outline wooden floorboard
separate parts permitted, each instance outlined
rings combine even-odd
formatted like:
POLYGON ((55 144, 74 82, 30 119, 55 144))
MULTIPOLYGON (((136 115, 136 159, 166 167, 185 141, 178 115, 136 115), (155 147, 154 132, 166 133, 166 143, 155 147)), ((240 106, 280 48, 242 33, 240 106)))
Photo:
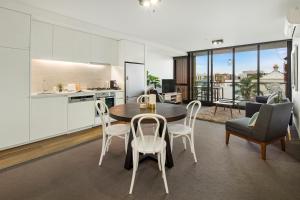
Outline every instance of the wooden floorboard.
POLYGON ((102 132, 101 127, 97 127, 75 133, 64 135, 49 139, 37 142, 6 150, 0 151, 0 170, 10 167, 35 159, 48 155, 82 144, 88 142, 98 139, 102 136, 102 132))

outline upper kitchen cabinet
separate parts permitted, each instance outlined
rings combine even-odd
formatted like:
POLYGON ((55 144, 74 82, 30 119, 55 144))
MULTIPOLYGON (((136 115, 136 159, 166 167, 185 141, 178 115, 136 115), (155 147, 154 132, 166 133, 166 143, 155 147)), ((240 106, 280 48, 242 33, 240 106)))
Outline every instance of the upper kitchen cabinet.
POLYGON ((86 63, 90 62, 91 48, 90 49, 91 43, 91 35, 83 32, 77 31, 70 29, 56 26, 54 27, 53 42, 53 57, 55 60, 59 60, 77 62, 86 63))
POLYGON ((118 41, 111 39, 99 36, 94 35, 92 36, 91 51, 91 62, 102 63, 114 65, 118 65, 118 41))
POLYGON ((53 41, 53 29, 54 29, 53 25, 46 23, 32 20, 31 33, 31 58, 40 59, 52 59, 53 41))
POLYGON ((0 46, 21 49, 29 49, 30 33, 30 23, 31 19, 30 15, 2 8, 0 8, 0 25, 1 29, 0 34, 0 46))
POLYGON ((124 65, 123 61, 124 62, 129 62, 140 63, 144 63, 145 61, 145 45, 143 44, 130 41, 126 40, 121 40, 120 43, 120 53, 119 51, 120 57, 120 64, 124 65))

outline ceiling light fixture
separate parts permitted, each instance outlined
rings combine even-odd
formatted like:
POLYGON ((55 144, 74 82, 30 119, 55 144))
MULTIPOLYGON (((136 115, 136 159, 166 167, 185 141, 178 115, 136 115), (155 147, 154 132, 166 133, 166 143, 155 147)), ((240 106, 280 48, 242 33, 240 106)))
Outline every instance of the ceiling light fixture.
POLYGON ((138 0, 139 4, 143 7, 147 8, 151 8, 153 12, 157 11, 155 10, 155 6, 157 6, 159 2, 163 1, 161 0, 138 0))
POLYGON ((219 45, 224 43, 224 40, 223 39, 220 39, 216 40, 212 40, 212 44, 215 45, 219 45))

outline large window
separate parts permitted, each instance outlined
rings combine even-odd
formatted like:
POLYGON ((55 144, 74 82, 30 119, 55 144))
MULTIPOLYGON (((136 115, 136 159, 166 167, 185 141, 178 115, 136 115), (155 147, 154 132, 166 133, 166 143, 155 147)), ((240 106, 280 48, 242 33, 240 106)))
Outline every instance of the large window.
POLYGON ((213 76, 213 86, 212 90, 213 92, 213 101, 216 101, 220 99, 233 99, 233 53, 231 48, 229 49, 217 50, 213 50, 213 67, 212 72, 213 76))
POLYGON ((253 98, 257 95, 258 89, 257 81, 259 80, 257 78, 258 74, 257 59, 258 55, 257 51, 257 47, 258 46, 254 45, 252 46, 248 46, 235 48, 235 99, 242 100, 249 100, 253 98))
POLYGON ((288 52, 288 41, 280 41, 278 42, 273 42, 249 45, 218 49, 212 49, 193 53, 194 71, 194 99, 198 99, 210 103, 221 99, 230 100, 251 101, 258 95, 267 95, 276 92, 284 97, 288 95, 290 90, 288 82, 289 78, 288 70, 289 70, 287 58, 288 52))
POLYGON ((283 96, 287 95, 286 94, 287 78, 287 71, 285 58, 287 57, 287 42, 278 42, 276 43, 264 44, 260 46, 260 86, 260 95, 268 95, 272 93, 276 92, 283 96))
POLYGON ((195 67, 194 80, 194 98, 203 101, 208 101, 209 97, 209 84, 210 80, 209 71, 209 56, 207 51, 203 52, 201 52, 196 54, 194 58, 195 67))

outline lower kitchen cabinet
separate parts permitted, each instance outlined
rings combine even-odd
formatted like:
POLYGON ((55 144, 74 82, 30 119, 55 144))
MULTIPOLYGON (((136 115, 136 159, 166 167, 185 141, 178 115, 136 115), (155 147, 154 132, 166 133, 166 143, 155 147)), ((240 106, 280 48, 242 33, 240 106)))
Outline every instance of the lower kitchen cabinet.
POLYGON ((51 137, 59 134, 67 132, 68 128, 68 97, 50 97, 48 98, 32 98, 31 105, 31 128, 30 139, 31 141, 38 140, 51 137))
POLYGON ((68 130, 71 131, 85 128, 94 126, 95 122, 95 103, 94 99, 88 99, 92 97, 89 97, 82 101, 83 97, 80 101, 76 102, 76 99, 72 102, 69 97, 68 112, 68 130))

